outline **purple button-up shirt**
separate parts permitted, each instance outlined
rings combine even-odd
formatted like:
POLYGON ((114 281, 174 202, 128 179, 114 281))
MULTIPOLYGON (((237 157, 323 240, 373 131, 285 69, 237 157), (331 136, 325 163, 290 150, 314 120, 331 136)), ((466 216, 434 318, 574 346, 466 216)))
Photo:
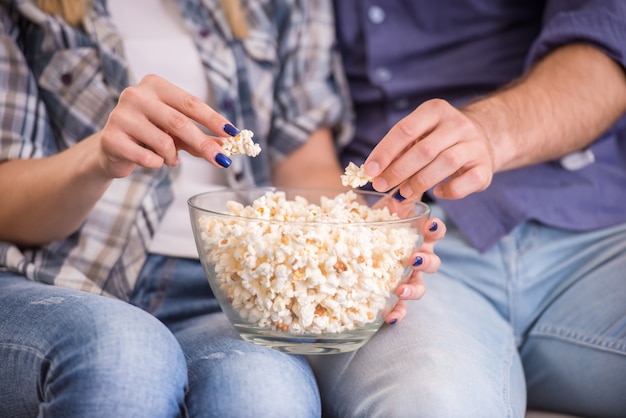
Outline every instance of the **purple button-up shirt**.
MULTIPOLYGON (((626 67, 626 0, 583 1, 579 0, 453 0, 434 2, 430 0, 339 0, 335 3, 339 41, 357 113, 356 138, 341 156, 345 165, 350 161, 361 164, 374 146, 392 126, 425 100, 437 97, 458 105, 490 92, 518 76, 527 68, 555 48, 570 42, 588 42, 601 50, 626 67)), ((488 190, 457 200, 442 200, 438 202, 476 248, 482 251, 488 249, 517 225, 527 220, 534 220, 557 227, 572 230, 589 230, 626 222, 626 118, 622 118, 615 126, 596 141, 582 157, 582 164, 569 165, 560 160, 496 174, 488 190)))

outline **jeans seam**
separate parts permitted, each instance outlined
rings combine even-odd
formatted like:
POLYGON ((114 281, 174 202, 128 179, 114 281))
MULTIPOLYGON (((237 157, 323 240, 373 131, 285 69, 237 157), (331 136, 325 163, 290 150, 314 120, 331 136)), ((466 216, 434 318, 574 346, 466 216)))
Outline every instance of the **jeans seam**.
POLYGON ((11 343, 0 343, 0 348, 5 348, 17 350, 30 353, 41 359, 47 359, 47 356, 42 352, 38 349, 26 345, 11 343))
POLYGON ((529 338, 537 337, 550 338, 580 345, 585 347, 599 349, 603 351, 610 352, 623 355, 626 354, 626 344, 617 340, 611 343, 610 338, 600 338, 593 336, 589 336, 570 329, 553 327, 553 326, 542 325, 533 330, 529 336, 529 338))
POLYGON ((515 349, 505 347, 505 350, 503 358, 506 358, 508 361, 504 363, 506 366, 503 371, 503 376, 505 377, 505 381, 502 385, 502 397, 504 406, 506 410, 506 417, 513 417, 513 411, 511 397, 512 371, 514 363, 514 358, 516 351, 515 349))
POLYGON ((157 290, 154 294, 154 297, 151 301, 148 308, 148 312, 155 314, 162 305, 166 299, 168 290, 172 279, 173 271, 175 270, 176 260, 170 257, 168 257, 165 261, 164 265, 162 269, 160 269, 161 273, 159 283, 157 290))

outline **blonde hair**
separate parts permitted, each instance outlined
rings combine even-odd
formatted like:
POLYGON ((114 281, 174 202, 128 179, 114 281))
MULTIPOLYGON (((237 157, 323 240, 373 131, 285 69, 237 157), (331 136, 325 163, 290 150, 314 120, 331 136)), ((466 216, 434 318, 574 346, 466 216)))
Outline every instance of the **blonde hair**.
POLYGON ((220 0, 221 5, 227 19, 233 35, 236 39, 242 39, 248 36, 248 27, 243 13, 241 7, 240 0, 220 0))
POLYGON ((88 0, 37 0, 38 7, 43 11, 51 15, 61 16, 71 25, 76 27, 81 25, 83 22, 87 12, 88 0))
MULTIPOLYGON (((69 24, 76 27, 82 24, 86 15, 89 0, 37 0, 38 7, 43 11, 51 15, 55 15, 63 17, 69 24)), ((241 7, 240 0, 220 0, 222 8, 225 14, 234 37, 237 39, 242 39, 248 36, 248 28, 241 7)))

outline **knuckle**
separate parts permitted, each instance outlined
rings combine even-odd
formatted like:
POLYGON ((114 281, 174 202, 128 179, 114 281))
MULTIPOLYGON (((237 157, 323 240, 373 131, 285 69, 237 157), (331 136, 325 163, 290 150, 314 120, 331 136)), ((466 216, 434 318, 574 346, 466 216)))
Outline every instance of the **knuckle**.
POLYGON ((464 136, 473 135, 475 132, 475 125, 468 117, 463 116, 455 119, 456 129, 464 136))
POLYGON ((416 139, 417 134, 415 125, 406 118, 398 122, 397 127, 402 136, 412 141, 416 139))
POLYGON ((121 103, 128 101, 132 101, 138 97, 140 96, 139 88, 136 86, 129 86, 125 88, 124 88, 120 94, 119 101, 121 103))
POLYGON ((156 168, 160 166, 159 162, 155 161, 154 154, 146 149, 145 151, 139 152, 135 158, 136 164, 143 167, 156 168))
POLYGON ((154 138, 155 142, 155 143, 154 147, 163 153, 166 152, 169 148, 173 146, 173 140, 170 136, 163 132, 161 132, 154 138))
POLYGON ((439 98, 433 98, 424 103, 429 108, 434 111, 441 111, 448 108, 448 102, 443 99, 439 98))
POLYGON ((169 118, 168 123, 168 128, 175 132, 183 129, 189 124, 189 119, 183 115, 177 112, 172 112, 169 118))
POLYGON ((203 140, 199 143, 198 148, 200 155, 205 156, 205 159, 213 154, 213 152, 215 142, 207 138, 203 140))
POLYGON ((396 165, 392 165, 387 168, 387 173, 385 176, 386 178, 391 180, 394 181, 397 179, 401 179, 403 174, 399 169, 400 168, 396 165))
MULTIPOLYGON (((113 110, 109 115, 107 119, 107 125, 111 125, 116 126, 120 124, 121 124, 124 119, 122 112, 119 112, 115 110, 113 110)), ((125 95, 125 92, 121 93, 125 95)))
POLYGON ((193 95, 186 95, 183 100, 183 105, 186 110, 193 110, 204 104, 199 98, 193 95))
POLYGON ((414 191, 415 190, 425 190, 430 187, 429 186, 429 182, 427 178, 420 172, 414 174, 411 178, 410 183, 414 191))
POLYGON ((480 187, 479 190, 480 191, 484 190, 490 185, 492 177, 489 170, 479 167, 478 168, 469 172, 468 173, 472 182, 480 187))
POLYGON ((455 148, 451 148, 446 152, 441 155, 441 157, 445 166, 457 168, 462 166, 464 161, 464 156, 459 153, 455 148))
POLYGON ((161 83, 161 78, 154 74, 147 74, 141 78, 139 85, 140 84, 157 85, 161 83))
POLYGON ((419 149, 419 153, 422 158, 427 162, 431 162, 432 161, 437 157, 439 152, 438 150, 431 146, 421 146, 419 149))

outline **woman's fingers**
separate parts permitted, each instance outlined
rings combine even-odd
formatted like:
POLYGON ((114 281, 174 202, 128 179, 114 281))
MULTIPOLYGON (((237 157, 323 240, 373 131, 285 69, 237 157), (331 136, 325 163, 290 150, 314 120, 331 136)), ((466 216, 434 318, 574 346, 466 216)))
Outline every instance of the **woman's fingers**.
POLYGON ((423 296, 426 291, 425 286, 423 282, 423 271, 413 271, 409 279, 406 283, 399 285, 396 290, 396 294, 400 300, 415 300, 419 299, 423 296))
POLYGON ((444 237, 446 232, 446 225, 439 218, 433 217, 425 224, 424 239, 424 243, 421 249, 413 253, 410 260, 412 272, 407 282, 399 285, 396 290, 396 294, 399 300, 393 308, 385 318, 386 322, 390 324, 394 324, 402 320, 406 314, 406 301, 421 299, 426 292, 426 287, 423 281, 423 274, 437 272, 441 264, 441 260, 434 252, 434 246, 436 242, 444 237))
POLYGON ((402 300, 399 300, 390 312, 386 315, 385 320, 388 324, 393 325, 401 321, 406 315, 406 302, 402 300))
POLYGON ((424 230, 422 231, 424 239, 424 242, 421 249, 423 251, 433 253, 434 249, 434 244, 441 239, 444 238, 447 231, 447 228, 444 222, 440 219, 436 217, 431 217, 424 225, 424 230))
POLYGON ((201 125, 217 135, 230 135, 224 132, 225 125, 231 125, 226 119, 201 100, 161 78, 156 76, 148 75, 137 86, 131 87, 123 91, 120 101, 128 103, 132 113, 144 115, 145 119, 162 131, 165 135, 148 136, 142 135, 142 143, 163 157, 166 164, 173 164, 177 159, 177 147, 173 138, 181 142, 178 148, 183 148, 194 155, 201 157, 218 165, 215 161, 216 155, 222 151, 221 147, 222 143, 218 138, 208 135, 198 126, 201 125))
POLYGON ((147 75, 137 85, 126 88, 121 94, 117 105, 110 115, 107 123, 101 133, 101 148, 105 157, 102 161, 109 173, 116 177, 122 177, 129 174, 137 165, 149 168, 157 168, 165 164, 175 166, 178 162, 178 151, 182 149, 196 156, 201 157, 217 166, 227 167, 231 161, 222 153, 222 141, 219 136, 234 136, 238 131, 222 116, 201 100, 156 75, 147 75), (218 136, 207 135, 207 131, 218 136))
MULTIPOLYGON (((231 124, 228 120, 201 100, 195 96, 157 76, 147 75, 142 81, 158 94, 159 100, 189 118, 195 121, 217 135, 234 136, 226 126, 231 124)), ((168 126, 176 131, 181 123, 174 118, 168 126)))

